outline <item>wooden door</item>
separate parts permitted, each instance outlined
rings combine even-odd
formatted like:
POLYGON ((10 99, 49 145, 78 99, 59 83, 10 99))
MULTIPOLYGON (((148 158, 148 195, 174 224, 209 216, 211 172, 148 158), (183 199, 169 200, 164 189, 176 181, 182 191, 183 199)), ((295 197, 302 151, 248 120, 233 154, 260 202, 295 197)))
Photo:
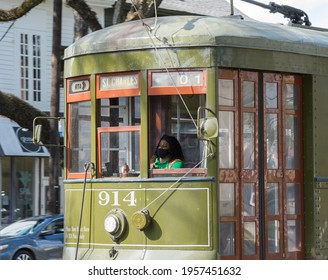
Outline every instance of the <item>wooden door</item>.
POLYGON ((302 259, 304 255, 303 226, 303 203, 301 131, 301 78, 296 75, 288 75, 231 70, 219 70, 219 118, 220 132, 219 137, 220 165, 220 250, 222 258, 227 259, 302 259))

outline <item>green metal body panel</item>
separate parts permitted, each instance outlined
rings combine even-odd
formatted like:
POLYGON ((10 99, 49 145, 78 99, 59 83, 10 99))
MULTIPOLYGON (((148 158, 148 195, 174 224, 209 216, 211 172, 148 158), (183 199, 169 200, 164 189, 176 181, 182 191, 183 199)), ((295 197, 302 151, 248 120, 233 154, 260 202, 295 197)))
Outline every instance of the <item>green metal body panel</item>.
MULTIPOLYGON (((165 258, 169 254, 174 255, 172 250, 177 249, 187 251, 193 251, 199 256, 207 256, 202 258, 206 258, 211 255, 216 257, 216 245, 212 238, 215 234, 216 228, 216 211, 214 198, 215 186, 213 178, 204 178, 197 180, 184 180, 175 185, 176 180, 157 181, 153 180, 138 180, 131 182, 124 181, 88 182, 86 186, 79 243, 79 259, 83 259, 85 253, 94 254, 91 258, 100 258, 93 252, 99 249, 107 249, 107 259, 109 249, 116 248, 121 256, 127 250, 134 250, 138 251, 137 255, 141 255, 144 250, 160 250, 158 258, 165 258), (104 219, 112 209, 123 209, 127 220, 127 224, 124 235, 114 242, 104 228, 104 219), (144 230, 140 230, 135 227, 132 220, 133 214, 143 209, 145 206, 152 218, 149 226, 144 230), (161 256, 162 249, 167 253, 161 256)), ((81 205, 83 190, 83 182, 65 184, 65 207, 70 210, 65 213, 65 238, 66 250, 75 252, 78 240, 79 218, 81 214, 81 205)))
MULTIPOLYGON (((159 18, 156 28, 150 32, 138 21, 116 25, 93 33, 84 37, 65 50, 65 78, 91 75, 92 104, 96 105, 95 94, 95 75, 101 73, 111 73, 137 70, 141 72, 141 169, 141 180, 133 182, 93 180, 87 187, 82 225, 85 229, 79 248, 79 258, 102 259, 108 258, 108 249, 117 246, 104 231, 95 235, 94 229, 103 229, 103 219, 111 207, 100 207, 97 201, 99 192, 105 189, 109 192, 119 191, 120 195, 135 191, 138 207, 124 207, 127 217, 131 217, 135 211, 139 210, 170 186, 170 182, 148 179, 148 124, 147 69, 207 68, 207 91, 206 106, 217 112, 217 72, 219 68, 233 68, 267 72, 297 73, 303 75, 303 118, 302 122, 303 144, 305 227, 305 259, 328 259, 327 212, 328 198, 327 194, 328 170, 327 142, 328 134, 328 30, 271 24, 227 18, 181 16, 159 18)), ((210 182, 183 182, 167 201, 152 205, 151 214, 155 214, 152 233, 142 232, 129 225, 128 235, 120 244, 118 258, 134 259, 187 258, 216 258, 217 235, 216 220, 208 225, 208 219, 217 219, 218 204, 216 195, 218 171, 218 153, 208 161, 208 173, 212 178, 210 182), (181 223, 181 219, 187 219, 188 223, 181 223), (210 203, 207 209, 205 205, 206 201, 210 203), (198 221, 204 226, 199 228, 198 221), (208 234, 212 234, 208 243, 208 234)), ((65 254, 66 258, 73 258, 75 251, 76 238, 73 228, 77 227, 81 205, 82 183, 66 180, 65 185, 65 218, 68 226, 67 230, 65 254)), ((96 163, 96 125, 95 120, 92 124, 92 161, 96 163)), ((154 19, 145 19, 145 23, 153 27, 154 19)), ((95 105, 93 106, 92 119, 96 119, 95 105)))

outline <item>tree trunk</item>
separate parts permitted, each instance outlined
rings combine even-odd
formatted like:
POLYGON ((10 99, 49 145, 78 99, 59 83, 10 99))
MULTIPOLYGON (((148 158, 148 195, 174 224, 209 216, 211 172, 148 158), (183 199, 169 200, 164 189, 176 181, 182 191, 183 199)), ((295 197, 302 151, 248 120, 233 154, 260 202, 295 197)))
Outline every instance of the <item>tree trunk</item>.
MULTIPOLYGON (((61 44, 62 1, 63 0, 54 0, 53 17, 53 33, 52 56, 52 71, 51 94, 51 104, 50 117, 59 117, 60 81, 60 66, 61 44)), ((50 147, 49 170, 49 185, 47 193, 47 205, 46 210, 47 214, 55 214, 59 213, 59 174, 60 166, 59 143, 58 122, 54 120, 50 120, 50 143, 53 145, 50 147)))
POLYGON ((117 0, 115 4, 113 16, 113 20, 112 24, 114 25, 123 22, 126 16, 126 14, 124 10, 125 4, 126 4, 126 0, 117 0))
POLYGON ((77 41, 78 40, 84 36, 88 34, 88 27, 83 19, 79 14, 78 12, 74 10, 73 12, 74 16, 74 37, 73 42, 77 41))

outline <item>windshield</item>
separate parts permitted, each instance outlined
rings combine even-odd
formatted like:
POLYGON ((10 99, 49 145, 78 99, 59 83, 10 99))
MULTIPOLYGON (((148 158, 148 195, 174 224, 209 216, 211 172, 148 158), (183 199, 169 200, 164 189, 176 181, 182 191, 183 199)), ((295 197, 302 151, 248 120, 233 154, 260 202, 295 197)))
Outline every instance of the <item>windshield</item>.
POLYGON ((42 222, 42 220, 30 220, 28 221, 22 221, 16 222, 10 225, 9 225, 0 231, 0 236, 17 236, 26 235, 33 231, 34 228, 42 222))

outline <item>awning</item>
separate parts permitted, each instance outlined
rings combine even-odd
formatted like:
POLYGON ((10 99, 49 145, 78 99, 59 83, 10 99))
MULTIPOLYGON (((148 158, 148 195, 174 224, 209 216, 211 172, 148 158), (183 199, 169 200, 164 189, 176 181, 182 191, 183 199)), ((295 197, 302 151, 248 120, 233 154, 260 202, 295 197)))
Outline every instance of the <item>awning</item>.
POLYGON ((34 145, 32 139, 32 132, 28 130, 21 127, 16 123, 7 118, 0 116, 0 156, 29 157, 48 157, 49 153, 45 147, 41 146, 34 145))

